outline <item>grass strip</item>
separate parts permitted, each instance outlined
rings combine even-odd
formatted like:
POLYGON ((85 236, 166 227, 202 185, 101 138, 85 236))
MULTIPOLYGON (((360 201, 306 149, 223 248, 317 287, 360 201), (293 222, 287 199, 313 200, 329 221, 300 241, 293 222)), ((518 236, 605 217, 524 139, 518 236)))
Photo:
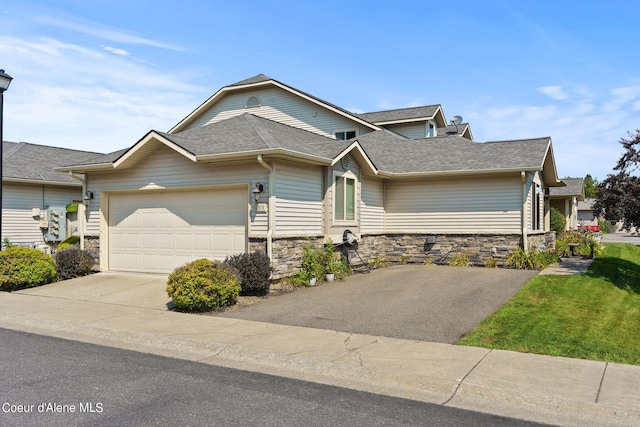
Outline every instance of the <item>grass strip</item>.
POLYGON ((640 247, 626 244, 608 244, 603 254, 595 259, 585 275, 555 276, 536 276, 500 309, 482 322, 469 334, 460 340, 457 344, 532 353, 640 365, 640 247))

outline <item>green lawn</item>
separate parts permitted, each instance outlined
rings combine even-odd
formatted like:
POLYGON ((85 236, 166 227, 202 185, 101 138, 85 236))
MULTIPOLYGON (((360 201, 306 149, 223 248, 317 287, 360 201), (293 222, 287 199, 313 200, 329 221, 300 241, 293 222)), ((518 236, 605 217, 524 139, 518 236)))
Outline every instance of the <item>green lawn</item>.
POLYGON ((596 258, 585 275, 559 276, 536 276, 500 309, 482 322, 468 335, 460 340, 458 344, 516 351, 640 365, 640 247, 622 244, 608 244, 603 254, 596 258))

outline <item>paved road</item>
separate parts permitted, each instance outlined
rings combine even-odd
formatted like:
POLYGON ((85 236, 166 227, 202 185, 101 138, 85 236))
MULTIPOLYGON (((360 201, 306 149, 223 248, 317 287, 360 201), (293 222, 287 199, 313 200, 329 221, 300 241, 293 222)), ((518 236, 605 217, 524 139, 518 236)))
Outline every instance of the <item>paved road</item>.
POLYGON ((0 329, 0 426, 57 426, 82 425, 154 426, 158 425, 265 426, 378 426, 401 425, 447 426, 533 426, 537 424, 496 416, 346 389, 128 351, 0 329), (17 412, 24 408, 31 412, 17 412))
POLYGON ((356 274, 341 282, 328 283, 312 288, 305 288, 289 294, 271 298, 253 305, 220 314, 220 316, 240 319, 382 336, 452 344, 468 333, 481 321, 500 307, 538 272, 532 271, 482 268, 415 265, 404 265, 375 270, 368 274, 356 274))

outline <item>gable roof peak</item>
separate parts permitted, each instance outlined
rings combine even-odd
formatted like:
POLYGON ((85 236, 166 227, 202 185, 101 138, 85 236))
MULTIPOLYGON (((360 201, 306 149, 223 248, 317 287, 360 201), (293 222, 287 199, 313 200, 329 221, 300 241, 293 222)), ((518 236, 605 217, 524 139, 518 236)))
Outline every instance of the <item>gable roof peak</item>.
POLYGON ((240 81, 230 85, 227 87, 240 86, 252 84, 259 83, 267 81, 272 81, 273 79, 263 74, 259 74, 257 75, 240 81))

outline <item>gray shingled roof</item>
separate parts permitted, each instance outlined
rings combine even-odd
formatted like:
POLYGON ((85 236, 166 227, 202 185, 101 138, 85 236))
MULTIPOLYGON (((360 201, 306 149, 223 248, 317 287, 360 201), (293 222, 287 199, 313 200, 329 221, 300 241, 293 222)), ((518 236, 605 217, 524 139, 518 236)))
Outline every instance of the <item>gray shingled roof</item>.
POLYGON ((430 106, 426 106, 414 107, 390 110, 358 114, 354 114, 358 117, 372 123, 382 123, 401 120, 407 120, 433 117, 440 105, 432 105, 430 106))
POLYGON ((566 187, 558 187, 550 189, 550 196, 580 196, 584 194, 584 182, 583 178, 563 178, 562 181, 566 183, 566 187))
POLYGON ((174 134, 159 132, 158 133, 196 156, 235 153, 258 150, 281 149, 325 158, 329 160, 333 158, 349 144, 344 141, 339 141, 263 118, 246 113, 239 116, 197 128, 174 134))
POLYGON ((85 163, 89 160, 102 155, 99 153, 32 144, 24 142, 16 143, 3 141, 3 179, 14 179, 30 181, 43 181, 59 183, 63 185, 70 184, 78 185, 78 181, 70 177, 67 173, 55 171, 53 168, 70 164, 85 163))
POLYGON ((408 139, 400 139, 390 140, 388 134, 384 135, 379 131, 361 136, 357 138, 364 150, 370 157, 379 170, 396 174, 465 171, 506 170, 522 170, 541 169, 545 159, 550 140, 548 137, 532 139, 481 143, 471 141, 465 138, 454 135, 440 138, 408 139))
MULTIPOLYGON (((388 130, 375 131, 347 141, 339 141, 246 113, 229 119, 175 134, 157 133, 195 156, 219 155, 279 149, 292 155, 299 154, 324 159, 328 164, 356 140, 357 140, 373 164, 382 172, 397 174, 412 174, 463 171, 510 170, 536 170, 542 168, 550 141, 549 137, 523 140, 479 143, 454 135, 439 138, 409 139, 388 130)), ((96 158, 90 164, 113 162, 125 152, 121 151, 96 158)))

